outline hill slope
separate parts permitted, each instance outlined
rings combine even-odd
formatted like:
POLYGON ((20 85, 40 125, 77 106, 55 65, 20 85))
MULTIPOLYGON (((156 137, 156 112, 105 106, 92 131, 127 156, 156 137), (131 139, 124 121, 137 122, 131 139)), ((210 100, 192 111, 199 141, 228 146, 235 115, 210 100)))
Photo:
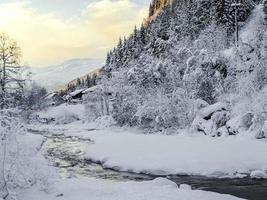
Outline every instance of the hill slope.
POLYGON ((102 71, 103 83, 110 86, 110 90, 115 94, 113 116, 119 124, 137 126, 151 130, 163 131, 169 129, 189 128, 194 132, 215 136, 226 134, 236 134, 247 131, 252 132, 259 138, 267 137, 267 104, 262 100, 267 98, 267 24, 266 15, 267 1, 254 1, 242 0, 237 13, 238 26, 241 31, 237 48, 235 42, 235 7, 232 7, 234 0, 215 0, 184 1, 174 0, 171 5, 165 6, 155 19, 146 26, 142 26, 139 30, 135 30, 127 40, 120 40, 116 48, 108 54, 105 66, 102 71))
POLYGON ((53 90, 61 88, 63 86, 69 82, 88 73, 97 69, 99 69, 103 66, 104 62, 102 59, 73 59, 75 60, 70 60, 63 63, 59 65, 46 67, 47 68, 37 69, 32 69, 33 73, 34 73, 33 78, 37 83, 45 87, 49 90, 53 90))

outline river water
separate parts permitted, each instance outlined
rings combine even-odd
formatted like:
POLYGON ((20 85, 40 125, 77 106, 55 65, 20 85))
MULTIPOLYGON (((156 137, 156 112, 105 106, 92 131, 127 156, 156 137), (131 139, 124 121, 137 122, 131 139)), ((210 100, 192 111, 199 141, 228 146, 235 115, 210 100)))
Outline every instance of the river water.
MULTIPOLYGON (((84 153, 88 145, 91 145, 93 142, 89 140, 79 139, 80 138, 60 136, 62 137, 49 137, 42 147, 45 155, 50 162, 50 164, 58 168, 60 175, 66 178, 73 177, 88 177, 100 179, 107 179, 117 181, 138 181, 151 180, 157 177, 152 175, 123 172, 119 172, 111 169, 105 169, 100 165, 102 164, 94 163, 84 158, 84 153)), ((267 180, 260 180, 252 179, 248 177, 235 179, 226 178, 222 179, 199 176, 167 176, 167 178, 178 184, 187 184, 191 185, 193 189, 198 189, 216 192, 226 194, 231 194, 235 196, 251 200, 267 200, 267 180)))

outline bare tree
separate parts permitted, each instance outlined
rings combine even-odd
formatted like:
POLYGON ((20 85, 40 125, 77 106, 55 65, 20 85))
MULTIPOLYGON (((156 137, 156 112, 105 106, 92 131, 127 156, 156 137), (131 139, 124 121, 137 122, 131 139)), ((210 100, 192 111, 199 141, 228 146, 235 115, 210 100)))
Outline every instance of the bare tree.
POLYGON ((21 56, 21 50, 20 48, 15 41, 11 39, 8 35, 4 33, 0 33, 0 88, 1 108, 5 107, 6 101, 6 95, 9 90, 11 90, 23 88, 24 80, 23 80, 18 76, 20 76, 21 68, 20 64, 21 56))

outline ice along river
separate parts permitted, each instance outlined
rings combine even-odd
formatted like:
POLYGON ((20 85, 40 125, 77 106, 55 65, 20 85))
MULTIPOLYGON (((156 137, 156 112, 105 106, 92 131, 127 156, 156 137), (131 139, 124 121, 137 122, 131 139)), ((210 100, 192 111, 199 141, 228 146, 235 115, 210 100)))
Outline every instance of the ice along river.
MULTIPOLYGON (((92 162, 84 158, 84 153, 88 145, 92 145, 92 141, 73 137, 67 137, 63 136, 48 137, 43 146, 44 154, 50 162, 50 164, 58 168, 60 174, 64 177, 88 177, 102 179, 107 179, 117 181, 130 181, 128 180, 137 181, 151 180, 159 176, 125 172, 121 172, 110 169, 103 168, 102 164, 92 162)), ((267 180, 259 180, 248 178, 250 177, 234 179, 227 178, 221 179, 215 178, 211 178, 200 176, 167 176, 167 178, 178 184, 186 184, 191 185, 193 189, 198 189, 216 192, 226 194, 231 194, 235 196, 251 200, 266 200, 267 196, 267 180)))

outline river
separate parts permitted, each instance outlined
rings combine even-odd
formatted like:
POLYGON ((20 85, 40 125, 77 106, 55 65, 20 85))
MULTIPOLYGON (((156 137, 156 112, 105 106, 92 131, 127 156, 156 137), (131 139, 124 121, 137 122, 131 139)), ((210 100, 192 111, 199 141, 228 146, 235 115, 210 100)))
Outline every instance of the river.
MULTIPOLYGON (((72 137, 67 137, 63 136, 48 137, 42 148, 46 157, 53 166, 57 167, 61 176, 66 178, 75 177, 88 177, 100 179, 107 179, 117 181, 138 181, 151 180, 158 177, 153 175, 132 173, 126 172, 121 172, 110 169, 103 168, 101 164, 92 162, 84 158, 84 153, 88 145, 92 145, 93 142, 89 140, 72 137)), ((178 184, 186 184, 191 185, 193 189, 198 189, 226 194, 230 194, 239 197, 251 200, 267 200, 267 180, 259 180, 248 178, 250 177, 233 179, 227 178, 221 179, 215 178, 211 178, 200 176, 177 176, 167 176, 167 178, 178 184)))

